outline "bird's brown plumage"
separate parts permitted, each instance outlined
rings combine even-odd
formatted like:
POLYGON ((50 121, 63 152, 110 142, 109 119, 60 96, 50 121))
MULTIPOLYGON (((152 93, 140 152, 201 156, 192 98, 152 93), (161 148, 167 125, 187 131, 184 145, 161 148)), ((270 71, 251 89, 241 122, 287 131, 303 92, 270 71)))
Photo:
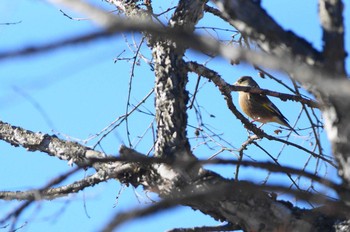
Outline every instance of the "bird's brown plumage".
MULTIPOLYGON (((289 125, 288 120, 280 111, 269 99, 267 96, 260 94, 256 94, 245 92, 239 91, 239 104, 243 112, 248 116, 254 120, 262 123, 275 122, 288 127, 297 134, 299 134, 289 125)), ((244 76, 239 78, 235 84, 235 85, 242 86, 259 88, 259 85, 254 81, 252 77, 248 76, 244 76)))

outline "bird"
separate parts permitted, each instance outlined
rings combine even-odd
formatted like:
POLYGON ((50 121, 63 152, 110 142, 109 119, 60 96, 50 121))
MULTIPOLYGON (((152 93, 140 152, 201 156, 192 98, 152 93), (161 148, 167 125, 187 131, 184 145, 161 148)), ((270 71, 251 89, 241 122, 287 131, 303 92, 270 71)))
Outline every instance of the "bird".
MULTIPOLYGON (((249 117, 253 119, 253 123, 255 121, 261 122, 263 126, 265 123, 274 122, 280 124, 289 128, 295 133, 299 135, 295 130, 288 122, 288 120, 280 111, 270 100, 266 95, 260 94, 256 94, 247 92, 239 91, 239 103, 240 107, 245 114, 249 117)), ((259 86, 253 78, 249 76, 243 76, 238 79, 233 85, 249 87, 260 88, 259 86)))

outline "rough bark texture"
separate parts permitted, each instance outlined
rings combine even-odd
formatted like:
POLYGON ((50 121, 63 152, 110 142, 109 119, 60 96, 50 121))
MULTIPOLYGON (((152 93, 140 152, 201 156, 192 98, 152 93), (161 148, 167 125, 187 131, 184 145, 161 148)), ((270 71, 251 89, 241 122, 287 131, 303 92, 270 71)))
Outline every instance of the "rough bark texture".
MULTIPOLYGON (((177 43, 169 40, 160 38, 153 46, 153 55, 155 63, 155 72, 156 78, 155 85, 156 103, 155 101, 157 126, 157 141, 155 149, 156 156, 162 157, 166 156, 172 159, 176 158, 185 159, 192 156, 186 134, 187 122, 187 110, 188 94, 186 90, 187 76, 186 68, 184 67, 183 56, 185 51, 184 47, 177 45, 177 43)), ((195 25, 202 16, 206 1, 199 1, 180 1, 178 6, 172 18, 169 23, 170 27, 183 29, 185 31, 192 32, 195 25)))
POLYGON ((323 36, 324 48, 323 46, 324 67, 331 72, 342 74, 345 74, 345 60, 346 54, 344 50, 344 34, 343 15, 342 15, 344 7, 342 1, 338 0, 319 0, 319 11, 320 19, 323 30, 323 36))
MULTIPOLYGON (((165 200, 172 200, 207 214, 216 219, 237 225, 245 231, 347 231, 350 222, 343 220, 344 212, 338 212, 333 203, 328 205, 328 209, 304 210, 294 207, 288 203, 279 201, 256 185, 240 181, 228 180, 213 172, 205 170, 199 165, 191 151, 186 132, 188 95, 186 88, 188 69, 183 57, 187 48, 174 40, 148 34, 149 46, 153 53, 155 73, 155 102, 157 129, 157 140, 155 146, 155 157, 166 158, 169 162, 139 162, 144 155, 125 147, 120 148, 120 156, 131 159, 128 163, 112 160, 105 162, 100 161, 105 155, 76 143, 64 141, 53 136, 29 131, 0 122, 0 138, 15 146, 21 146, 31 151, 40 151, 83 167, 92 166, 98 173, 83 183, 74 183, 68 188, 40 192, 40 199, 50 199, 61 196, 70 191, 75 192, 104 180, 115 178, 124 183, 136 186, 141 185, 146 189, 156 193, 165 200), (134 157, 138 162, 132 161, 134 157)), ((239 0, 214 0, 218 7, 217 13, 242 33, 255 41, 265 51, 278 57, 286 57, 300 61, 320 72, 334 73, 328 77, 345 81, 344 58, 345 60, 342 2, 334 0, 320 0, 320 16, 323 28, 324 50, 321 54, 307 42, 290 31, 284 31, 256 2, 239 0)), ((350 94, 334 95, 313 78, 314 92, 324 105, 322 109, 325 120, 327 132, 332 145, 334 156, 339 160, 339 172, 343 180, 344 192, 339 193, 343 200, 349 202, 350 168, 350 113, 350 94)), ((202 16, 207 1, 195 0, 180 0, 175 12, 167 25, 172 28, 178 28, 188 33, 194 31, 195 26, 202 16)), ((109 0, 128 17, 149 17, 150 15, 135 4, 128 1, 109 0)), ((29 192, 20 196, 3 191, 1 199, 35 199, 35 192, 29 192)), ((230 91, 218 80, 213 82, 221 88, 225 87, 224 94, 230 109, 235 110, 230 97, 230 91)), ((298 75, 297 80, 303 83, 303 76, 298 75)), ((254 127, 253 131, 261 131, 254 127)))
POLYGON ((156 80, 155 85, 156 103, 155 101, 156 108, 157 132, 156 155, 161 157, 163 156, 167 156, 171 158, 187 156, 190 154, 190 148, 186 136, 187 116, 186 111, 186 107, 188 99, 188 94, 185 88, 187 81, 187 74, 182 64, 182 56, 183 51, 179 51, 175 48, 174 44, 168 41, 157 42, 153 49, 153 55, 155 62, 155 68, 156 80))

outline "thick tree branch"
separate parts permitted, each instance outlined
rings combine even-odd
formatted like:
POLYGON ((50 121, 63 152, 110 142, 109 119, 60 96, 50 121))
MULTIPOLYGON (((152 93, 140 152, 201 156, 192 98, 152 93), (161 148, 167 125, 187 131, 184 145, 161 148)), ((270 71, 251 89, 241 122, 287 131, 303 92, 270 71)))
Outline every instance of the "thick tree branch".
MULTIPOLYGON (((131 165, 120 162, 107 163, 105 162, 97 162, 96 159, 100 159, 105 157, 105 154, 74 142, 66 141, 60 139, 55 136, 51 136, 47 134, 43 134, 39 132, 34 133, 34 132, 18 127, 0 121, 0 139, 14 146, 20 146, 27 149, 29 151, 40 151, 59 159, 68 161, 71 164, 75 164, 80 167, 94 167, 98 172, 97 176, 102 180, 105 180, 113 178, 121 178, 128 169, 132 169, 135 168, 131 165)), ((89 181, 89 184, 96 184, 94 182, 89 181)), ((90 178, 95 179, 95 175, 90 178)))
POLYGON ((319 52, 312 47, 312 45, 303 39, 297 36, 292 31, 286 31, 269 16, 266 11, 262 9, 260 5, 256 4, 251 1, 231 0, 213 0, 213 1, 222 13, 222 17, 224 18, 232 25, 243 34, 254 40, 263 50, 271 54, 274 54, 279 57, 294 57, 300 61, 313 65, 321 60, 321 56, 319 52))
MULTIPOLYGON (((21 146, 25 148, 29 151, 41 151, 58 158, 64 160, 70 161, 75 163, 79 166, 84 166, 89 162, 86 158, 87 148, 80 145, 74 142, 63 141, 58 138, 37 132, 37 133, 17 127, 11 125, 0 121, 0 138, 14 146, 21 146)), ((96 154, 98 155, 103 157, 103 154, 96 154)))
MULTIPOLYGON (((338 172, 343 179, 345 187, 346 185, 349 190, 340 194, 343 200, 350 203, 350 198, 347 193, 350 189, 350 167, 349 163, 350 157, 350 126, 349 122, 350 118, 348 111, 350 108, 349 95, 345 94, 341 96, 337 94, 330 94, 322 90, 320 94, 326 104, 323 110, 323 114, 325 119, 325 127, 332 145, 333 154, 339 163, 339 168, 338 172)), ((323 51, 324 63, 324 67, 335 74, 329 76, 330 80, 343 79, 347 82, 350 81, 345 77, 345 62, 346 54, 344 44, 344 25, 342 12, 344 7, 341 0, 319 0, 319 15, 323 31, 323 37, 324 47, 323 51), (344 74, 341 76, 336 74, 344 74)))
MULTIPOLYGON (((98 152, 90 150, 78 144, 64 141, 57 138, 28 131, 2 123, 0 131, 0 137, 7 142, 35 150, 39 150, 47 153, 51 155, 55 155, 57 150, 67 152, 66 157, 58 156, 64 159, 72 159, 80 164, 91 164, 102 173, 103 179, 109 177, 113 177, 117 178, 123 182, 135 185, 143 185, 145 188, 157 193, 165 199, 170 199, 175 198, 181 199, 194 193, 198 194, 207 193, 212 190, 216 193, 207 199, 197 198, 182 202, 182 204, 188 205, 214 217, 215 218, 228 221, 232 223, 238 223, 245 228, 253 230, 259 229, 261 224, 269 223, 263 231, 271 231, 272 228, 287 228, 290 226, 301 229, 309 228, 310 224, 301 220, 297 219, 293 212, 282 204, 269 197, 266 193, 258 191, 243 182, 238 183, 224 179, 216 174, 199 168, 196 178, 189 177, 183 167, 194 165, 190 163, 184 165, 181 160, 179 163, 171 163, 171 166, 165 163, 142 162, 128 163, 110 160, 100 160, 98 152), (71 154, 68 150, 81 151, 88 150, 84 153, 79 154, 71 154), (40 145, 43 137, 49 142, 45 145, 40 145), (268 221, 263 215, 269 214, 268 221), (217 191, 221 188, 220 186, 224 187, 223 191, 217 191), (255 220, 248 220, 248 217, 253 217, 255 220), (49 149, 46 147, 53 147, 56 149, 49 149), (5 127, 7 132, 2 132, 5 127), (240 201, 239 205, 233 204, 240 201), (79 155, 79 159, 73 157, 79 155), (252 206, 255 206, 252 212, 252 206), (177 182, 177 186, 173 185, 177 182)), ((143 155, 123 146, 120 150, 121 159, 138 159, 143 160, 143 155)), ((241 165, 246 165, 243 161, 241 165)))
MULTIPOLYGON (((186 134, 187 124, 187 110, 188 94, 186 90, 187 78, 187 73, 182 59, 186 48, 182 45, 168 39, 160 39, 153 45, 153 54, 155 65, 155 71, 156 77, 155 84, 155 88, 157 132, 157 141, 155 147, 155 156, 162 156, 166 155, 172 158, 188 159, 189 157, 194 158, 191 153, 188 139, 186 134)), ((196 24, 202 17, 204 8, 206 1, 198 0, 192 1, 180 0, 177 8, 169 23, 169 27, 177 29, 178 28, 188 33, 192 33, 196 24)))
MULTIPOLYGON (((172 191, 169 195, 169 183, 174 183, 169 178, 176 173, 181 176, 187 172, 179 173, 178 171, 189 165, 184 165, 181 161, 178 163, 172 163, 171 166, 164 164, 157 164, 142 168, 142 176, 139 176, 139 172, 130 175, 137 175, 140 177, 131 179, 139 179, 145 187, 157 192, 165 201, 160 206, 156 205, 148 209, 142 210, 138 212, 131 212, 120 217, 113 217, 108 231, 115 226, 138 215, 143 216, 155 210, 160 210, 179 204, 188 205, 205 213, 210 215, 214 218, 227 221, 234 224, 238 224, 246 230, 274 231, 276 228, 285 229, 282 231, 288 231, 292 228, 301 231, 309 231, 317 218, 321 215, 315 215, 310 211, 311 214, 304 219, 298 220, 299 216, 286 204, 276 201, 258 188, 252 186, 250 183, 227 180, 216 174, 205 170, 200 170, 196 179, 180 178, 183 182, 175 187, 171 185, 172 191), (159 181, 168 179, 169 181, 159 181), (268 219, 264 217, 268 215, 268 219)), ((141 154, 123 146, 119 153, 134 157, 141 156, 141 154)), ((325 203, 325 198, 318 198, 313 195, 297 191, 296 194, 304 194, 309 195, 310 199, 325 203)), ((267 189, 278 191, 283 190, 279 187, 275 188, 271 186, 266 186, 267 189)), ((329 220, 323 225, 328 227, 333 225, 329 220)), ((306 210, 304 213, 308 214, 306 210)))
POLYGON ((341 0, 319 0, 319 15, 321 23, 323 30, 323 40, 324 44, 323 49, 324 67, 328 70, 337 73, 341 74, 345 74, 345 62, 346 54, 344 44, 344 31, 343 14, 342 16, 344 6, 341 0))

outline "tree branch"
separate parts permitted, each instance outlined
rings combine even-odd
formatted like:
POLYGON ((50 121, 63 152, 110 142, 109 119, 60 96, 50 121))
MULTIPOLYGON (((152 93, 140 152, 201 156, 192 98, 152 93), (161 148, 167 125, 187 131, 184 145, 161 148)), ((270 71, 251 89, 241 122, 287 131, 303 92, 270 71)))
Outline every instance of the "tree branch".
POLYGON ((296 57, 297 60, 305 62, 311 65, 313 65, 320 62, 321 56, 319 52, 312 47, 312 45, 305 40, 299 37, 290 31, 286 31, 269 16, 266 11, 262 9, 260 5, 256 4, 251 1, 229 0, 212 0, 218 7, 221 12, 223 17, 232 25, 243 34, 254 40, 261 48, 271 54, 273 54, 279 57, 296 57))
MULTIPOLYGON (((155 156, 161 156, 166 155, 170 158, 178 158, 183 159, 194 158, 191 152, 186 132, 187 126, 187 103, 189 98, 186 90, 187 78, 187 73, 182 58, 184 54, 186 47, 181 44, 175 42, 167 39, 160 39, 153 45, 153 54, 155 65, 155 72, 156 76, 155 85, 155 103, 157 127, 157 141, 155 147, 155 156)), ((192 1, 180 0, 177 8, 169 23, 170 28, 179 29, 188 33, 192 33, 196 24, 203 15, 203 11, 206 1, 198 0, 192 1)))
POLYGON ((313 100, 304 98, 302 96, 283 93, 278 92, 265 89, 248 87, 242 86, 233 86, 235 85, 229 87, 233 91, 240 91, 247 92, 255 94, 261 94, 270 96, 278 98, 283 101, 285 101, 289 100, 302 103, 312 108, 321 108, 321 105, 317 102, 313 100))
MULTIPOLYGON (((149 158, 145 157, 141 154, 125 147, 121 147, 120 152, 120 159, 132 159, 139 160, 142 162, 128 162, 112 161, 113 157, 109 158, 99 157, 100 152, 89 150, 84 146, 71 142, 67 142, 51 136, 35 133, 3 123, 0 124, 0 138, 12 144, 29 148, 32 150, 39 150, 55 156, 58 151, 67 152, 66 156, 58 156, 64 159, 71 159, 81 165, 85 163, 91 165, 101 172, 103 179, 110 178, 116 178, 125 183, 129 183, 135 186, 141 185, 150 190, 157 193, 164 199, 181 198, 192 195, 188 193, 208 193, 208 191, 215 191, 214 196, 207 199, 194 198, 196 199, 182 202, 215 218, 227 221, 233 223, 238 223, 244 227, 253 230, 260 228, 261 223, 266 225, 266 231, 282 226, 292 226, 291 223, 297 228, 305 228, 305 223, 297 219, 293 215, 292 211, 269 197, 263 192, 258 191, 253 186, 246 188, 244 182, 229 181, 214 173, 202 169, 198 169, 197 177, 190 177, 184 169, 184 167, 189 167, 197 164, 192 161, 186 165, 180 161, 179 163, 171 161, 171 166, 165 163, 161 163, 160 160, 155 162, 145 162, 149 158), (75 158, 76 154, 71 154, 70 150, 74 151, 78 150, 82 151, 87 150, 79 155, 79 159, 75 158), (221 186, 226 186, 221 196, 217 194, 221 186), (41 138, 45 138, 45 141, 50 141, 43 144, 41 138), (264 215, 270 215, 267 221, 264 215), (253 217, 255 220, 248 220, 248 217, 253 217), (251 205, 254 205, 254 211, 252 211, 251 205), (240 201, 239 205, 233 204, 240 201), (6 134, 2 131, 6 128, 6 134), (52 147, 56 149, 48 149, 52 147)), ((240 164, 245 165, 245 161, 240 164)))
POLYGON ((342 74, 346 74, 345 67, 345 62, 346 54, 344 44, 344 31, 343 14, 342 16, 344 6, 341 0, 319 0, 319 15, 323 31, 323 40, 324 44, 323 51, 324 64, 325 68, 336 73, 342 74))
POLYGON ((83 179, 64 186, 54 188, 50 188, 44 189, 40 191, 39 190, 17 191, 14 192, 10 191, 0 191, 0 199, 5 200, 52 200, 57 198, 66 196, 72 193, 76 193, 82 190, 87 187, 91 187, 99 183, 110 179, 110 177, 101 174, 104 172, 98 172, 94 174, 83 179))

